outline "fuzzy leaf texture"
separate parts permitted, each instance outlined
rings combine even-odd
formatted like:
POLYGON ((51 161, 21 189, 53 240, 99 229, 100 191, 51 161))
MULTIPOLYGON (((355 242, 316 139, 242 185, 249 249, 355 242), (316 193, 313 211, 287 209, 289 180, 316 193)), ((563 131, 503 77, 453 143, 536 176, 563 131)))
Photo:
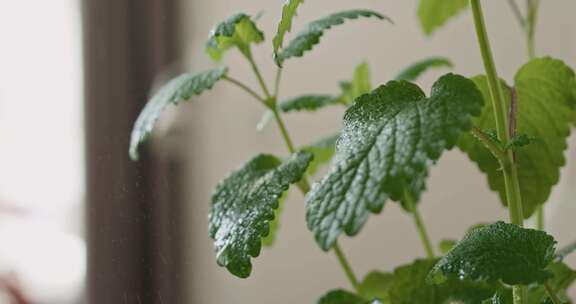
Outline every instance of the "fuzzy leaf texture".
POLYGON ((228 69, 224 67, 193 74, 189 73, 181 75, 171 80, 159 89, 148 102, 140 114, 136 121, 131 134, 131 139, 129 151, 131 159, 136 160, 139 158, 138 149, 139 145, 149 137, 157 120, 168 105, 172 104, 176 105, 181 102, 189 100, 192 96, 199 95, 205 91, 210 89, 227 73, 228 69))
POLYGON ((301 57, 307 51, 311 50, 315 45, 319 43, 320 39, 324 33, 324 31, 329 29, 334 26, 342 24, 348 19, 356 19, 362 17, 374 17, 381 20, 391 20, 386 17, 376 12, 368 10, 351 10, 349 11, 339 12, 313 22, 309 23, 304 30, 297 35, 286 47, 279 51, 275 57, 278 66, 282 66, 284 61, 293 57, 301 57))
POLYGON ((357 234, 371 213, 379 213, 388 197, 399 202, 405 190, 410 190, 417 198, 423 189, 429 166, 437 160, 444 150, 452 148, 462 132, 468 131, 471 127, 472 117, 480 114, 483 99, 473 82, 461 76, 449 74, 442 77, 433 85, 431 97, 427 98, 419 87, 411 83, 403 81, 392 81, 368 94, 360 96, 352 107, 347 110, 344 119, 344 127, 337 145, 336 160, 330 173, 319 183, 315 184, 306 197, 306 216, 309 229, 313 232, 320 247, 325 250, 330 249, 343 231, 350 236, 357 234))
POLYGON ((277 33, 273 40, 273 46, 275 57, 279 50, 282 46, 286 33, 290 32, 292 28, 292 22, 297 13, 297 10, 300 5, 304 3, 304 0, 287 0, 283 6, 282 11, 282 16, 277 29, 277 33))
POLYGON ((480 282, 496 282, 500 280, 506 284, 513 285, 527 285, 533 283, 543 283, 552 276, 545 268, 553 261, 556 242, 553 237, 542 231, 521 228, 515 225, 502 222, 497 223, 473 230, 466 235, 463 240, 436 264, 429 276, 430 282, 441 283, 449 279, 465 279, 480 282))
POLYGON ((233 173, 218 185, 212 199, 212 206, 209 224, 209 232, 214 241, 217 263, 221 266, 225 267, 233 274, 242 278, 248 277, 252 271, 251 257, 257 257, 260 252, 262 243, 261 239, 269 235, 270 222, 274 220, 275 211, 279 206, 279 200, 288 187, 301 179, 312 157, 310 153, 300 152, 293 155, 284 162, 272 155, 259 155, 233 173))
POLYGON ((468 7, 469 0, 420 0, 418 11, 421 26, 426 35, 430 35, 437 29, 441 27, 450 19, 468 7))
MULTIPOLYGON (((534 59, 520 69, 515 77, 517 102, 517 134, 524 134, 537 140, 530 144, 515 150, 519 179, 523 202, 524 217, 528 218, 534 213, 538 206, 545 203, 548 199, 552 189, 559 181, 561 167, 565 165, 566 160, 564 154, 567 148, 567 139, 570 134, 571 124, 574 120, 575 114, 576 96, 572 89, 576 82, 574 72, 560 60, 549 58, 534 59)), ((487 177, 490 189, 499 193, 502 202, 506 205, 506 198, 504 180, 500 165, 484 145, 470 134, 466 134, 461 139, 458 145, 487 177)), ((473 79, 482 92, 486 102, 481 116, 474 121, 474 125, 481 130, 496 129, 487 81, 484 75, 473 79)), ((511 89, 502 82, 508 104, 511 99, 511 89)))
POLYGON ((321 108, 332 105, 337 104, 338 100, 332 96, 328 95, 303 95, 296 97, 292 98, 282 101, 278 106, 282 112, 287 113, 291 112, 306 111, 315 111, 321 108))
POLYGON ((415 81, 427 71, 431 69, 438 68, 452 68, 453 66, 452 62, 449 59, 441 57, 434 57, 432 58, 424 59, 409 66, 402 71, 396 76, 395 80, 400 80, 415 81))
POLYGON ((257 44, 264 41, 264 34, 257 27, 251 18, 245 14, 241 13, 233 16, 215 26, 210 33, 206 47, 206 51, 214 61, 220 61, 226 51, 233 47, 237 47, 244 55, 249 55, 250 51, 250 46, 253 42, 257 44))

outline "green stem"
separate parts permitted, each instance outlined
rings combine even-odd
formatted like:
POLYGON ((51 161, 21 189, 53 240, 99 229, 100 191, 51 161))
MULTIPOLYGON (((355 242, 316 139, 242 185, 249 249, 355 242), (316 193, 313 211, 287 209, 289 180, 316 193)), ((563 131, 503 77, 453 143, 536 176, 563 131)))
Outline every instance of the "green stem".
POLYGON ((540 4, 539 0, 527 0, 527 14, 525 31, 528 51, 528 55, 529 59, 533 59, 536 53, 535 48, 535 39, 536 23, 538 15, 539 4, 540 4))
MULTIPOLYGON (((358 290, 358 281, 355 276, 346 257, 344 255, 338 243, 335 243, 333 249, 338 258, 340 264, 351 284, 357 292, 358 290)), ((286 127, 281 117, 276 108, 272 109, 275 119, 278 125, 287 147, 290 153, 294 153, 295 149, 286 127)), ((303 177, 298 185, 303 194, 309 193, 310 189, 310 185, 306 177, 303 177)))
POLYGON ((249 48, 245 55, 246 59, 248 60, 253 71, 256 76, 261 87, 264 93, 266 98, 268 99, 272 98, 272 95, 271 95, 259 69, 253 57, 252 53, 250 49, 249 48))
POLYGON ((545 216, 544 205, 539 205, 537 209, 537 224, 536 228, 539 230, 545 230, 545 216))
MULTIPOLYGON (((295 147, 291 138, 288 132, 285 124, 277 109, 272 107, 271 111, 273 112, 275 120, 280 130, 285 143, 290 153, 295 153, 296 151, 295 147)), ((310 184, 305 176, 298 182, 298 186, 303 193, 305 194, 310 191, 310 184)))
POLYGON ((334 251, 351 284, 352 285, 356 292, 360 292, 359 285, 358 281, 347 260, 344 255, 339 245, 336 243, 333 248, 334 251))
POLYGON ((476 127, 473 127, 471 131, 472 134, 483 143, 486 148, 492 153, 497 160, 501 162, 502 161, 506 158, 506 154, 502 148, 496 143, 484 132, 476 127))
POLYGON ((417 207, 415 200, 412 194, 407 190, 404 193, 404 200, 409 210, 412 214, 422 242, 424 246, 426 252, 429 259, 433 259, 435 256, 432 244, 431 243, 427 231, 417 207))
POLYGON ((282 68, 277 68, 276 76, 275 81, 274 92, 274 96, 277 97, 279 96, 279 92, 281 79, 282 73, 282 68))
POLYGON ((509 141, 509 136, 508 132, 505 100, 503 92, 495 65, 487 33, 481 5, 479 0, 473 0, 471 1, 474 14, 474 19, 479 45, 489 84, 490 93, 495 115, 496 126, 498 138, 505 144, 509 141))
POLYGON ((554 304, 560 304, 564 303, 557 297, 556 293, 551 287, 547 281, 545 284, 544 282, 544 286, 550 298, 554 304))
MULTIPOLYGON (((281 74, 281 70, 278 71, 276 76, 275 93, 272 97, 269 91, 257 65, 253 58, 251 51, 249 49, 245 54, 246 59, 248 60, 255 74, 266 97, 264 104, 273 112, 275 120, 280 130, 285 143, 290 153, 295 153, 296 151, 295 147, 284 122, 276 107, 276 102, 281 74)), ((340 264, 351 284, 357 292, 359 289, 358 281, 354 274, 347 259, 340 248, 338 243, 335 243, 333 249, 338 258, 340 264)), ((311 189, 310 184, 305 176, 300 181, 298 185, 303 194, 306 195, 311 189)), ((249 92, 250 91, 248 87, 243 85, 238 81, 232 82, 249 92)), ((262 101, 263 99, 258 97, 258 94, 250 94, 262 101)))
POLYGON ((517 285, 513 287, 513 303, 516 304, 527 304, 528 302, 527 297, 527 289, 525 286, 517 285))
MULTIPOLYGON (((358 281, 351 268, 350 264, 345 256, 342 251, 338 243, 335 243, 333 249, 338 258, 340 264, 351 284, 357 292, 359 290, 358 281)), ((294 153, 295 149, 286 127, 279 113, 276 108, 272 109, 275 119, 278 125, 287 147, 290 153, 294 153)), ((306 177, 303 177, 301 181, 297 184, 304 195, 310 191, 310 185, 306 177)))
POLYGON ((249 87, 241 82, 233 78, 228 76, 223 76, 225 77, 221 78, 235 85, 246 92, 253 97, 264 104, 264 106, 266 102, 264 98, 259 95, 253 90, 249 87))
MULTIPOLYGON (((508 120, 506 113, 506 105, 502 89, 494 61, 489 41, 480 0, 471 0, 471 4, 474 17, 474 21, 481 53, 488 80, 489 86, 496 123, 498 138, 503 144, 507 144, 510 140, 508 120)), ((506 198, 508 203, 510 218, 512 223, 522 227, 523 223, 522 199, 520 190, 518 174, 516 165, 514 161, 513 151, 509 150, 506 154, 506 158, 501 163, 503 170, 504 179, 506 191, 506 198)), ((525 287, 519 285, 513 287, 514 299, 514 304, 526 304, 526 291, 525 287)))
MULTIPOLYGON (((504 144, 508 143, 510 138, 505 99, 495 65, 487 33, 482 10, 479 0, 471 0, 472 7, 474 15, 474 20, 481 52, 488 80, 493 109, 495 114, 497 133, 499 140, 504 144)), ((519 185, 517 169, 513 156, 513 151, 507 150, 505 158, 502 163, 506 189, 506 197, 509 205, 510 217, 511 222, 519 226, 523 226, 523 216, 521 195, 519 185)))
POLYGON ((275 120, 281 132, 283 138, 290 153, 292 153, 296 152, 296 150, 292 140, 288 132, 285 124, 279 112, 276 108, 272 108, 274 109, 271 109, 274 115, 275 120))
POLYGON ((525 18, 523 16, 517 3, 516 4, 516 0, 508 0, 508 3, 513 12, 513 13, 522 29, 525 30, 526 22, 525 18))

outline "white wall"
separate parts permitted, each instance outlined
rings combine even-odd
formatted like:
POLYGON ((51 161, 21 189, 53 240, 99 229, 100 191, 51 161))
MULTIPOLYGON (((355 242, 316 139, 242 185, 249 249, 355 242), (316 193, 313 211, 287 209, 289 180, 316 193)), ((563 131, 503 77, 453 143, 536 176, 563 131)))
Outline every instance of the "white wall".
MULTIPOLYGON (((312 303, 324 292, 332 288, 349 286, 334 256, 319 250, 305 225, 302 195, 296 191, 291 192, 282 219, 282 225, 277 244, 273 249, 264 251, 255 261, 253 276, 246 280, 237 279, 215 264, 211 242, 207 230, 207 217, 212 189, 228 172, 259 152, 286 153, 277 129, 271 125, 264 132, 256 133, 255 127, 263 111, 262 107, 236 88, 220 84, 214 91, 179 109, 175 132, 177 145, 189 161, 186 188, 190 206, 189 236, 190 248, 189 268, 191 277, 190 294, 194 303, 312 303)), ((286 65, 282 93, 284 97, 304 93, 337 93, 337 81, 349 79, 355 65, 366 59, 371 65, 374 82, 378 85, 388 80, 407 64, 431 55, 449 56, 454 62, 458 73, 469 76, 483 72, 469 11, 460 16, 432 38, 426 38, 419 29, 416 17, 416 1, 389 0, 371 1, 315 1, 309 0, 300 10, 295 26, 296 31, 307 21, 346 8, 371 8, 384 13, 394 19, 395 25, 370 20, 354 21, 330 31, 324 36, 321 45, 301 59, 290 60, 286 65)), ((421 207, 432 238, 435 243, 442 238, 460 238, 464 230, 473 223, 507 219, 507 212, 500 205, 495 195, 487 190, 485 179, 461 152, 453 151, 445 154, 433 171, 421 207)), ((354 239, 343 239, 342 245, 359 277, 373 269, 389 270, 424 253, 411 219, 393 203, 388 203, 382 215, 372 216, 360 235, 354 239)), ((264 14, 259 23, 270 39, 273 35, 283 1, 260 0, 242 1, 211 0, 207 1, 182 0, 184 4, 182 9, 186 60, 195 71, 212 66, 203 52, 205 40, 213 24, 240 10, 253 15, 263 10, 264 14)), ((543 1, 541 24, 538 35, 538 53, 562 58, 572 65, 576 65, 576 26, 573 22, 576 2, 564 0, 543 1)), ((504 1, 485 1, 489 27, 498 66, 502 76, 510 80, 516 70, 526 59, 524 43, 514 19, 504 1)), ((571 154, 572 158, 564 172, 562 185, 556 188, 548 205, 549 229, 563 244, 575 238, 573 219, 576 209, 575 194, 576 174, 576 138, 572 137, 571 154)), ((340 127, 343 110, 331 109, 316 115, 292 115, 287 121, 297 144, 304 144, 322 135, 331 133, 340 127)), ((257 87, 248 67, 236 53, 226 56, 225 61, 231 68, 231 74, 257 87)), ((269 41, 254 51, 266 77, 272 78, 275 70, 271 58, 271 45, 269 41)), ((427 89, 441 71, 428 76, 420 82, 427 89)))

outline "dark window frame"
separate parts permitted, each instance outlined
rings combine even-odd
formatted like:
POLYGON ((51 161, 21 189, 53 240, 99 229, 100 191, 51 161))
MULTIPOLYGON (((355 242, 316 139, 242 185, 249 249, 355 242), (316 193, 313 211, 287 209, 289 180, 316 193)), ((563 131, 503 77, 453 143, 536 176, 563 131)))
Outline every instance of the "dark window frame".
POLYGON ((134 121, 144 105, 155 76, 179 57, 177 0, 82 0, 84 39, 86 156, 87 176, 87 201, 86 210, 88 255, 87 290, 86 295, 88 303, 101 304, 157 303, 162 304, 185 303, 186 274, 182 233, 182 207, 179 190, 181 161, 174 159, 160 158, 145 148, 140 162, 131 162, 127 154, 130 132, 134 121))

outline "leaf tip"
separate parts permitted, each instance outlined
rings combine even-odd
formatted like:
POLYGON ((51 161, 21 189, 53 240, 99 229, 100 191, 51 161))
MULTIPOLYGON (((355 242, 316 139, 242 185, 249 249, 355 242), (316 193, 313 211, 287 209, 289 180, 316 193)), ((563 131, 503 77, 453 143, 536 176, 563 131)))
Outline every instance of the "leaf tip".
POLYGON ((139 160, 139 156, 138 147, 136 146, 131 146, 129 150, 129 156, 130 160, 134 161, 138 161, 139 160))

